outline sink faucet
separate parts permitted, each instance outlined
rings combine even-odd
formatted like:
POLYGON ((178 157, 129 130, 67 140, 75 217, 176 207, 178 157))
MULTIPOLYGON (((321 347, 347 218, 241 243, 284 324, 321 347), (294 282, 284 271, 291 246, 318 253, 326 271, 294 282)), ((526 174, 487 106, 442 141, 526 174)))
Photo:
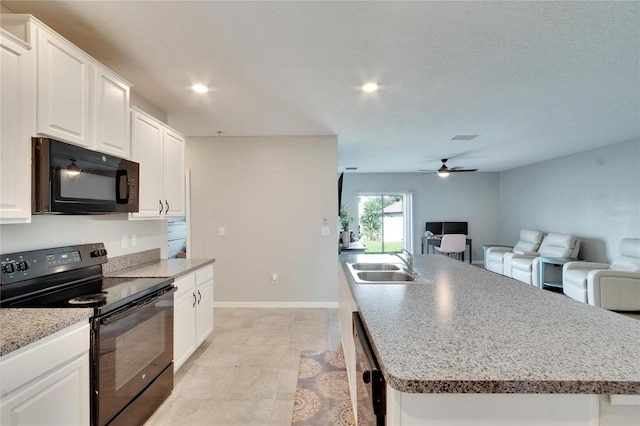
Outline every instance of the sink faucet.
POLYGON ((401 253, 394 253, 394 256, 396 256, 403 261, 409 273, 413 273, 413 255, 407 250, 403 248, 401 253), (402 256, 402 254, 406 254, 406 258, 402 256))

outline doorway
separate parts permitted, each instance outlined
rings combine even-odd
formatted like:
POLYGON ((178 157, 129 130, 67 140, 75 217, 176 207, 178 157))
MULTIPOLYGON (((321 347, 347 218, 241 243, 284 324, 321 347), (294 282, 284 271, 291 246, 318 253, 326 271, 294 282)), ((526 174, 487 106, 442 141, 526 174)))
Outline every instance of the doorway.
POLYGON ((377 194, 358 195, 358 229, 361 240, 366 247, 366 254, 385 254, 400 253, 402 249, 410 247, 410 219, 410 194, 395 193, 397 194, 378 193, 377 194))

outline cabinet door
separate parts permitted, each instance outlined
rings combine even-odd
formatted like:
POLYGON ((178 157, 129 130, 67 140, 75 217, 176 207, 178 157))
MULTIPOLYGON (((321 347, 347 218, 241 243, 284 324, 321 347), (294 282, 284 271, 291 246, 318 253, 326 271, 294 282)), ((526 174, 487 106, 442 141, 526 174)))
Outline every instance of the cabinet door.
POLYGON ((89 383, 89 356, 86 351, 84 355, 59 368, 52 370, 45 375, 39 377, 21 390, 7 398, 3 398, 0 404, 0 424, 7 425, 89 425, 89 398, 90 394, 89 383))
POLYGON ((129 107, 130 89, 129 85, 114 74, 102 67, 95 65, 94 70, 93 90, 94 100, 94 122, 96 150, 127 159, 131 157, 130 127, 130 116, 129 107))
POLYGON ((357 393, 356 384, 357 380, 356 373, 356 358, 352 324, 352 312, 357 311, 357 306, 349 288, 349 285, 343 273, 342 267, 339 263, 338 268, 339 308, 338 312, 341 337, 351 397, 352 405, 357 408, 357 393))
POLYGON ((196 347, 203 343, 206 338, 212 333, 213 329, 213 279, 210 279, 203 284, 198 286, 196 290, 197 299, 196 314, 196 347))
POLYGON ((195 273, 191 273, 176 280, 174 283, 177 289, 174 295, 174 372, 178 370, 196 349, 195 340, 195 308, 197 304, 197 300, 195 292, 196 282, 195 273))
POLYGON ((164 127, 159 121, 133 110, 132 117, 132 159, 140 164, 139 195, 139 213, 133 213, 133 217, 145 217, 156 218, 163 214, 165 208, 162 199, 163 166, 162 161, 162 144, 164 127))
POLYGON ((88 148, 90 143, 89 122, 89 85, 91 61, 89 56, 62 38, 47 31, 40 27, 38 31, 37 102, 37 133, 88 148))
POLYGON ((184 147, 185 141, 183 137, 177 133, 169 129, 165 129, 164 136, 164 191, 165 213, 167 216, 178 217, 185 216, 184 183, 184 147))
POLYGON ((196 349, 195 340, 195 310, 196 298, 193 289, 176 298, 174 302, 174 372, 177 372, 178 370, 196 349))
POLYGON ((26 44, 14 39, 11 35, 0 32, 0 106, 0 176, 0 223, 29 222, 31 217, 31 138, 33 131, 35 112, 35 53, 26 44))

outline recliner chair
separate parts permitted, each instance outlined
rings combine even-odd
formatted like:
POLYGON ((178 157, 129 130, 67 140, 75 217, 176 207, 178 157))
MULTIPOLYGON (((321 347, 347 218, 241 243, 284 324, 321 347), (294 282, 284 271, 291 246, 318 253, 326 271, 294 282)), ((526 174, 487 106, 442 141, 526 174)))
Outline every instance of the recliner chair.
POLYGON ((543 237, 543 233, 539 231, 525 230, 520 230, 520 238, 515 246, 499 246, 489 247, 486 251, 484 260, 486 269, 499 274, 504 274, 504 257, 505 253, 515 253, 536 252, 538 249, 543 237))
POLYGON ((640 311, 640 239, 626 238, 620 241, 620 256, 612 264, 589 262, 568 262, 563 267, 563 290, 564 294, 576 300, 606 309, 620 311, 640 311))
POLYGON ((531 285, 540 286, 539 278, 540 272, 540 268, 539 257, 552 257, 567 258, 577 260, 580 246, 580 240, 574 236, 568 234, 550 233, 543 238, 537 253, 528 252, 526 253, 506 253, 504 261, 505 274, 515 279, 531 285))

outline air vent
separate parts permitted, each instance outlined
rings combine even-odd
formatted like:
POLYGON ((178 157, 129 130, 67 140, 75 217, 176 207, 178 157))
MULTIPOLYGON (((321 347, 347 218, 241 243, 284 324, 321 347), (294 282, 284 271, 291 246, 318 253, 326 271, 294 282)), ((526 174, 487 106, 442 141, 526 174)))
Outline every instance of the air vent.
POLYGON ((478 136, 479 135, 456 135, 450 140, 466 140, 464 141, 472 140, 478 136))
POLYGON ((345 170, 348 171, 354 171, 358 169, 358 167, 346 167, 345 170))

